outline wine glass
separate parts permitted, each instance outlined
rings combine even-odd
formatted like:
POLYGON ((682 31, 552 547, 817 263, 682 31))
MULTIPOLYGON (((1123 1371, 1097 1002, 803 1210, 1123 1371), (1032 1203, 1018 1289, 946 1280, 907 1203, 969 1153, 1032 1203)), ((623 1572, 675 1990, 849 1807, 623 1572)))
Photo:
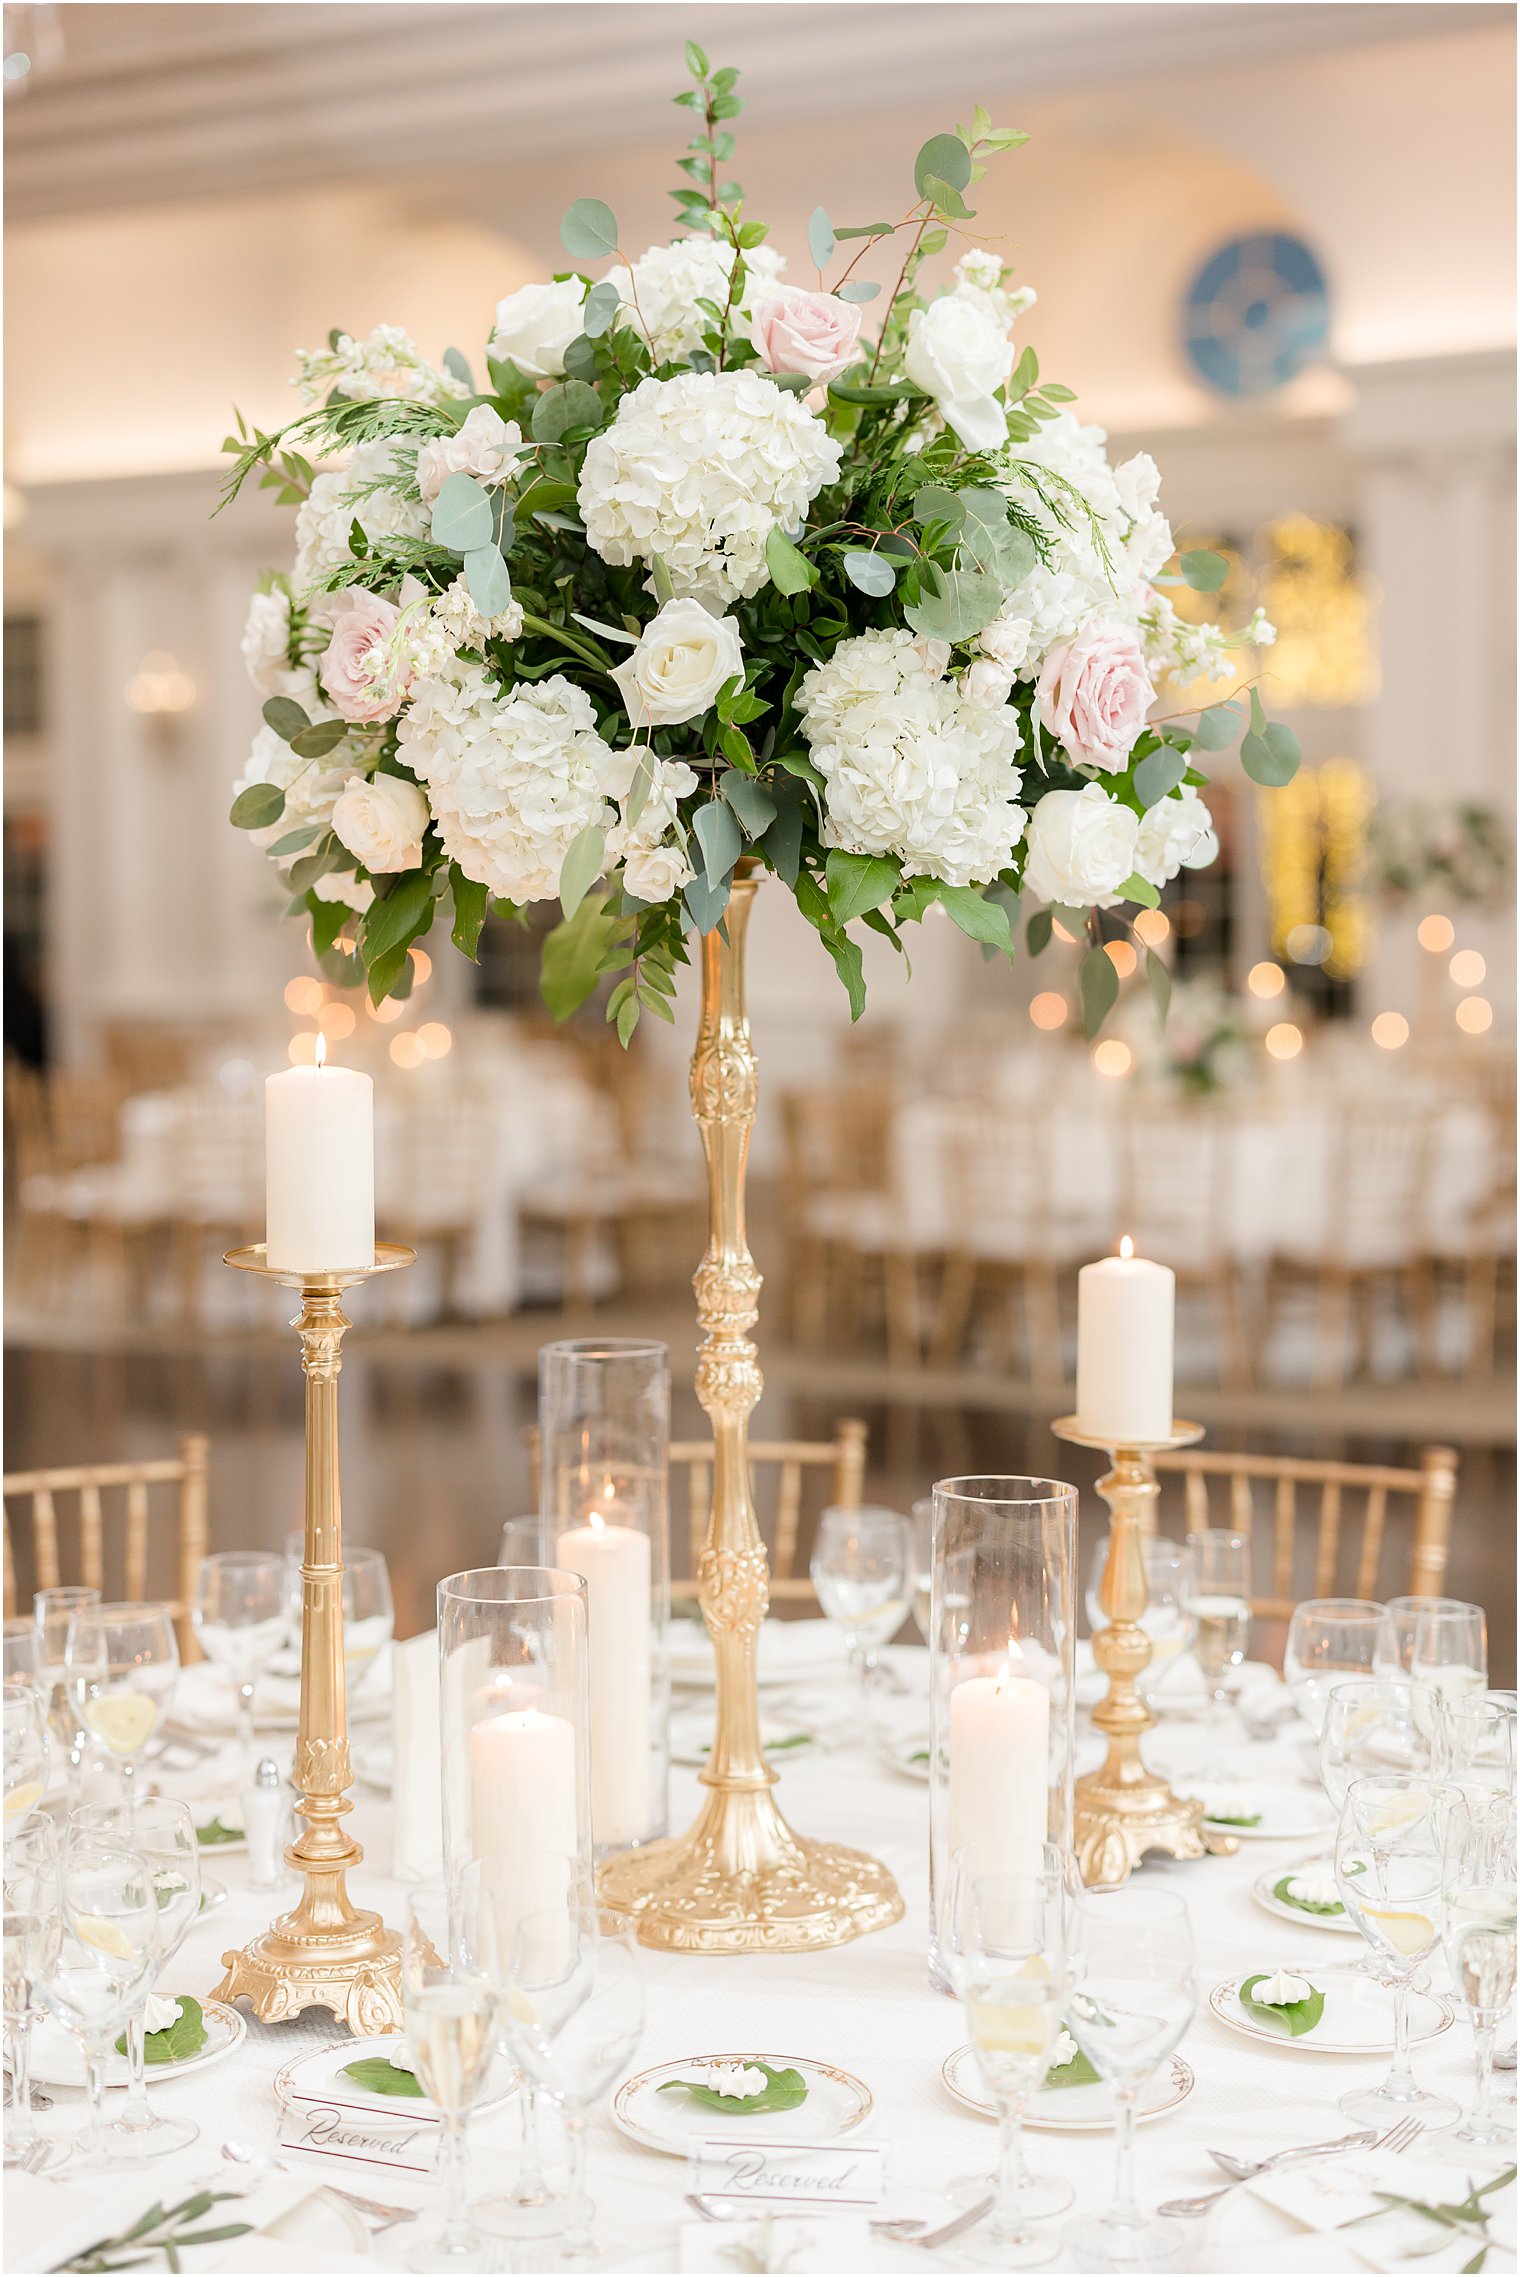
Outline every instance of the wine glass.
POLYGON ((77 1801, 84 1755, 89 1736, 80 1717, 78 1701, 68 1680, 64 1660, 68 1628, 76 1612, 100 1605, 102 1595, 98 1588, 64 1584, 37 1592, 34 1598, 34 1623, 40 1643, 40 1681, 48 1698, 51 1733, 65 1752, 67 1808, 77 1801))
POLYGON ((587 2191, 585 2127, 589 2113, 612 2086, 638 2046, 646 2017, 643 1972, 633 1925, 627 1916, 600 1909, 591 1893, 575 1887, 563 1906, 525 1916, 518 1924, 506 2012, 507 2039, 517 2063, 560 2104, 571 2159, 565 2227, 556 2244, 559 2263, 594 2262, 606 2250, 594 2235, 595 2209, 587 2191))
POLYGON ((1411 1709, 1415 1728, 1427 1745, 1434 1736, 1439 1709, 1487 1687, 1487 1647, 1485 1615, 1479 1606, 1440 1599, 1426 1604, 1416 1614, 1409 1663, 1411 1709))
MULTIPOLYGON (((1046 1845, 1039 1872, 977 1874, 974 1852, 959 1850, 952 1861, 939 1943, 940 1956, 966 2012, 983 2081, 996 2107, 999 2131, 996 2201, 988 2228, 974 2236, 964 2255, 975 2265, 994 2269, 1037 2265, 1053 2259, 1062 2246, 1058 2232, 1032 2226, 1036 2219, 1063 2211, 1074 2195, 1068 2184, 1027 2174, 1022 2126, 1027 2099, 1043 2083, 1059 2033, 1069 1987, 1066 1952, 1067 1891, 1060 1850, 1046 1845)), ((980 2180, 973 2186, 979 2198, 986 2187, 980 2180)))
POLYGON ((1183 1608, 1196 1624, 1194 1651, 1209 1693, 1204 1780, 1228 1779, 1232 1770, 1219 1755, 1219 1714, 1226 1699, 1225 1672, 1239 1666, 1245 1657, 1250 1625, 1250 1546, 1245 1536, 1218 1529, 1190 1531, 1186 1542, 1193 1562, 1190 1591, 1183 1598, 1183 1608))
POLYGON ((4 1622, 3 1673, 5 1680, 21 1677, 41 1689, 41 1656, 39 1642, 33 1621, 20 1618, 8 1618, 4 1622))
POLYGON ((1115 2106, 1115 2182, 1112 2202, 1104 2216, 1070 2225, 1065 2240, 1078 2267, 1149 2268, 1176 2266, 1183 2235, 1175 2224, 1143 2216, 1134 2197, 1133 2154, 1136 2105, 1146 2082, 1178 2046, 1196 2011, 1193 1935, 1186 1905, 1176 1894, 1130 1885, 1114 1891, 1083 1893, 1077 1904, 1076 1983, 1067 2001, 1066 2022, 1082 2053, 1110 2086, 1115 2106))
POLYGON ((48 1775, 48 1750, 46 1712, 38 1688, 25 1676, 8 1676, 4 1681, 3 1704, 3 1825, 6 1845, 42 1802, 48 1775))
MULTIPOLYGON (((193 1815, 188 1803, 162 1796, 149 1796, 127 1803, 85 1806, 71 1814, 69 1840, 88 1839, 140 1853, 149 1866, 157 1912, 159 1973, 179 1949, 199 1915, 202 1882, 199 1849, 193 1815)), ((198 2139, 200 2129, 190 2120, 165 2118, 153 2111, 146 2094, 146 2006, 151 1984, 127 2021, 128 2090, 120 2113, 105 2129, 114 2164, 132 2164, 183 2149, 198 2139)))
POLYGON ((884 1508, 867 1507, 850 1510, 831 1507, 823 1512, 811 1555, 810 1574, 824 1615, 843 1629, 861 1708, 869 1721, 869 1689, 881 1649, 899 1629, 907 1611, 906 1595, 912 1560, 911 1528, 904 1515, 884 1508))
POLYGON ((1295 1707, 1317 1740, 1323 1725, 1329 1692, 1341 1681, 1372 1673, 1385 1608, 1374 1601, 1347 1599, 1313 1599, 1298 1604, 1291 1618, 1285 1647, 1283 1673, 1295 1707))
POLYGON ((1319 1772, 1328 1799, 1339 1818, 1353 1781, 1412 1766, 1410 1745, 1394 1698, 1381 1676, 1361 1676, 1331 1686, 1326 1698, 1318 1749, 1319 1772))
MULTIPOLYGON (((377 1549, 345 1543, 343 1550, 342 1601, 343 1642, 346 1694, 350 1704, 361 1690, 394 1633, 394 1607, 385 1554, 377 1549)), ((304 1534, 292 1531, 285 1540, 286 1616, 289 1631, 298 1649, 302 1635, 304 1534)))
POLYGON ((438 2170, 445 2204, 442 2225, 419 2240, 407 2260, 410 2268, 476 2270, 486 2267, 488 2246, 470 2213, 467 2132, 470 2113, 487 2095, 500 2040, 498 1979, 488 1967, 492 1921, 488 1896, 483 1899, 479 1865, 471 1865, 454 1881, 428 1884, 408 1894, 402 1949, 403 2021, 418 2079, 442 2116, 438 2170))
POLYGON ((912 1553, 910 1570, 911 1608, 915 1623, 926 1646, 931 1643, 931 1610, 933 1559, 933 1496, 914 1500, 911 1506, 912 1553))
POLYGON ((208 1661, 228 1672, 236 1689, 238 1754, 245 1764, 252 1764, 254 1730, 253 1705, 256 1682, 281 1646, 286 1630, 285 1562, 273 1554, 230 1551, 210 1554, 201 1560, 192 1615, 195 1632, 208 1661))
POLYGON ((65 1645, 65 1664, 83 1726, 120 1766, 123 1800, 132 1801, 136 1763, 167 1710, 179 1676, 179 1654, 169 1607, 161 1604, 106 1603, 80 1610, 70 1622, 65 1645))
POLYGON ((1404 1595, 1388 1599, 1374 1653, 1373 1672, 1381 1678, 1394 1701, 1396 1714, 1412 1741, 1414 1731, 1410 1669, 1419 1617, 1425 1609, 1455 1605, 1458 1601, 1420 1595, 1404 1595))
POLYGON ((5 2129, 4 2164, 41 2172, 68 2155, 63 2144, 44 2143, 34 2124, 30 2090, 30 2035, 38 2010, 34 1979, 47 1965, 61 1935, 59 1889, 60 1845, 54 1820, 44 1816, 21 1828, 7 1844, 4 1863, 3 1996, 12 2083, 11 2108, 5 2129))
POLYGON ((160 1953, 158 1907, 150 1862, 138 1851, 83 1835, 66 1840, 60 1864, 61 1922, 57 1945, 44 1958, 33 1980, 45 2006, 81 2044, 89 2098, 85 2128, 73 2144, 69 2171, 94 2173, 112 2162, 103 2120, 104 2069, 110 2045, 149 1991, 160 1953))
MULTIPOLYGON (((1141 1542, 1147 1588, 1147 1606, 1139 1621, 1151 1644, 1151 1659, 1137 1679, 1137 1688, 1148 1705, 1154 1705, 1156 1696, 1195 1641, 1195 1621, 1187 1606, 1195 1587, 1193 1557, 1187 1546, 1159 1534, 1141 1542)), ((1105 1532, 1095 1546, 1085 1601, 1090 1631, 1095 1633, 1108 1624, 1100 1596, 1108 1561, 1109 1539, 1105 1532)))
POLYGON ((1493 1808, 1462 1803, 1451 1811, 1445 1831, 1442 1886, 1444 1948, 1456 1994, 1469 2011, 1474 2035, 1476 2086, 1473 2110, 1445 2136, 1422 2142, 1422 2150, 1468 2157, 1472 2148, 1511 2150, 1514 2138, 1513 2114, 1498 2115, 1493 2108, 1493 2051, 1497 2027, 1514 1996, 1516 1981, 1516 1820, 1512 1803, 1502 1807, 1503 1827, 1496 1828, 1493 1808))
POLYGON ((1447 2125, 1460 2115, 1457 2104, 1416 2086, 1409 2059, 1409 2002, 1413 1975, 1441 1939, 1443 1850, 1447 1822, 1461 1799, 1457 1790, 1405 1772, 1383 1772, 1351 1782, 1341 1815, 1335 1845, 1335 1877, 1342 1903, 1381 1965, 1380 1975, 1395 1982, 1394 2058, 1387 2079, 1375 2090, 1354 2091, 1341 2098, 1340 2110, 1358 2124, 1384 2130, 1403 2117, 1419 2118, 1427 2129, 1447 2125))

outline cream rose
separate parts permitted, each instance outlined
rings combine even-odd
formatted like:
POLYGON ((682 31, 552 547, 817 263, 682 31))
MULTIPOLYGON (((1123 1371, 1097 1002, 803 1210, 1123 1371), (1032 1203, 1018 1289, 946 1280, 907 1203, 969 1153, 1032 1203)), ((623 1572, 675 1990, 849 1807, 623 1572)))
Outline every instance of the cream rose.
POLYGON ((632 653, 613 672, 634 729, 678 724, 699 716, 710 707, 723 683, 743 673, 741 641, 735 624, 726 617, 715 617, 698 599, 682 598, 667 602, 644 631, 632 653))
POLYGON ((491 405, 476 405, 455 433, 424 443, 417 455, 417 480, 423 502, 432 505, 450 475, 462 471, 489 485, 501 481, 524 446, 521 431, 516 422, 505 422, 491 405))
POLYGON ((1134 871, 1139 817, 1093 782, 1077 790, 1052 790, 1039 800, 1030 817, 1023 884, 1043 902, 1079 907, 1105 903, 1134 871))
POLYGON ((991 658, 983 657, 972 663, 963 677, 963 690, 969 701, 983 709, 993 710, 1006 705, 1012 693, 1013 675, 991 658))
POLYGON ((774 373, 801 374, 823 384, 839 376, 854 359, 862 318, 862 309, 831 294, 810 291, 794 286, 779 286, 757 297, 750 321, 750 338, 763 363, 774 373))
POLYGON ((1012 346, 993 315, 966 296, 952 293, 912 313, 904 366, 906 376, 934 398, 948 425, 969 450, 992 451, 1007 443, 1006 409, 995 400, 994 391, 1007 381, 1012 362, 1012 346))
POLYGON ((563 373, 565 348, 583 331, 584 281, 577 276, 564 280, 526 285, 498 302, 491 352, 499 358, 510 358, 523 373, 531 377, 558 377, 563 373))
POLYGON ((331 825, 340 842, 372 873, 399 872, 419 867, 422 857, 422 840, 431 817, 427 797, 414 782, 392 774, 378 774, 371 779, 355 773, 349 777, 336 802, 331 825))
POLYGON ((1155 695, 1136 633, 1128 626, 1102 620, 1087 625, 1071 640, 1048 653, 1037 684, 1041 718, 1077 763, 1115 772, 1125 768, 1155 695))
POLYGON ((669 899, 681 892, 694 876, 694 870, 679 846, 673 843, 662 843, 649 847, 630 847, 624 858, 624 884, 628 892, 640 901, 652 906, 669 899))
POLYGON ((394 717, 406 694, 410 676, 392 641, 401 614, 394 605, 366 591, 353 590, 335 621, 331 641, 320 662, 319 679, 335 710, 350 723, 369 723, 394 717))

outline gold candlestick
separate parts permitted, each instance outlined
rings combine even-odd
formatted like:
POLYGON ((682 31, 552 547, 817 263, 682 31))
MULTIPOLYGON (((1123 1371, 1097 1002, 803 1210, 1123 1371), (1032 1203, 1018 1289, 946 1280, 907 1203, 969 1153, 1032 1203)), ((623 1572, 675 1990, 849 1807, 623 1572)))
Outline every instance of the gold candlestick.
POLYGON ((757 1068, 744 1007, 743 962, 747 925, 757 880, 744 860, 732 887, 723 927, 702 939, 702 1014, 691 1069, 691 1098, 708 1165, 710 1243, 694 1283, 703 1335, 695 1387, 714 1434, 713 1503, 698 1572, 699 1600, 716 1655, 716 1725, 713 1748, 700 1777, 711 1792, 693 1827, 682 1837, 652 1843, 604 1863, 598 1883, 608 1904, 635 1915, 641 1942, 662 1949, 708 1953, 789 1952, 833 1946, 899 1919, 903 1902, 886 1868, 862 1852, 796 1835, 770 1793, 778 1777, 761 1748, 756 1661, 759 1631, 768 1605, 768 1561, 751 1502, 747 1446, 748 1419, 762 1392, 762 1378, 749 1330, 757 1319, 761 1278, 746 1244, 744 1187, 746 1159, 757 1103, 757 1068))
POLYGON ((1054 1422, 1053 1433, 1068 1443, 1109 1453, 1114 1468, 1098 1482, 1098 1492, 1110 1508, 1109 1548, 1099 1600, 1109 1624, 1093 1638, 1094 1658, 1109 1680, 1107 1695, 1092 1712, 1092 1723, 1107 1736, 1108 1750, 1103 1767, 1075 1781, 1074 1846, 1085 1885, 1119 1887, 1147 1851, 1159 1850, 1181 1860, 1236 1852, 1237 1839, 1204 1826, 1202 1800, 1176 1797, 1165 1780, 1144 1767, 1140 1738, 1157 1720, 1137 1692, 1137 1679, 1152 1658, 1151 1642, 1139 1622, 1149 1602, 1143 1543, 1154 1530, 1154 1507, 1160 1489, 1148 1457, 1194 1443, 1203 1436, 1203 1426, 1175 1420, 1169 1437, 1110 1449, 1104 1440, 1082 1431, 1075 1415, 1054 1422))
POLYGON ((342 1555, 337 1410, 342 1335, 350 1324, 340 1305, 345 1289, 415 1261, 415 1251, 401 1244, 377 1243, 373 1266, 349 1271, 303 1274, 269 1267, 264 1243, 226 1252, 226 1263, 301 1292, 302 1308, 292 1324, 300 1335, 306 1388, 306 1468, 300 1702, 294 1774, 305 1831, 285 1851, 286 1862, 304 1881, 299 1902, 244 1948, 225 1953, 219 2000, 246 1998, 264 2021, 281 2021, 312 2007, 327 2007, 359 2035, 395 2029, 401 2024, 399 1938, 374 1912, 354 1908, 346 1894, 345 1875, 362 1860, 362 1848, 339 1823, 352 1807, 345 1794, 352 1781, 347 1735, 342 1620, 342 1555))

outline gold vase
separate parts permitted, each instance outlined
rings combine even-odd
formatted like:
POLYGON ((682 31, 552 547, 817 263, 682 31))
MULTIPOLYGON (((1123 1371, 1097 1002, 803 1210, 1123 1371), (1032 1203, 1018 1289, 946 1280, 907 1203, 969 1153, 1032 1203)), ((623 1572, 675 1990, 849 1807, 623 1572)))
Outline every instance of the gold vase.
POLYGON ((747 1447, 748 1421, 764 1386, 750 1330, 757 1320, 761 1277, 746 1246, 745 1170, 757 1101, 757 1069, 744 1006, 744 942, 757 881, 747 860, 736 873, 723 926, 702 939, 702 1015, 689 1078, 693 1113, 701 1132, 708 1170, 710 1242, 694 1281, 702 1337, 695 1388, 714 1430, 713 1502, 698 1571, 699 1601, 716 1655, 716 1730, 702 1778, 709 1795, 690 1831, 610 1859, 600 1870, 600 1888, 608 1904, 635 1915, 641 1943, 661 1949, 711 1953, 790 1952, 834 1946, 897 1920, 904 1906, 888 1870, 865 1853, 799 1836, 786 1822, 772 1792, 778 1776, 761 1751, 756 1649, 768 1602, 768 1560, 752 1506, 747 1447))

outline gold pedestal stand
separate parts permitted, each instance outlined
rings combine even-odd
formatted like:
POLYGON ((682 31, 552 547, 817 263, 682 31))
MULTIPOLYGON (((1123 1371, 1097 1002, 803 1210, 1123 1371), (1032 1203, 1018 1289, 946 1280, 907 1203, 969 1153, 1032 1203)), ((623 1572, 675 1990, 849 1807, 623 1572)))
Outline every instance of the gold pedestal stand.
POLYGON ((300 1707, 294 1774, 305 1831, 285 1852, 286 1863, 304 1879, 299 1902, 246 1947, 223 1954, 226 1973, 214 1996, 223 2000, 246 1998, 264 2021, 284 2021, 311 2007, 328 2008, 360 2036, 400 2027, 400 1938, 375 1913, 354 1908, 347 1895, 344 1876, 362 1860, 362 1848, 339 1824, 352 1807, 345 1795, 352 1779, 347 1737, 342 1619, 342 1556, 337 1423, 337 1384, 342 1336, 350 1324, 340 1306, 343 1291, 376 1275, 413 1263, 416 1252, 402 1244, 378 1243, 371 1268, 342 1272, 302 1274, 270 1268, 263 1243, 228 1251, 226 1263, 301 1291, 302 1309, 293 1324, 300 1336, 306 1388, 306 1475, 300 1707))
POLYGON ((1237 1839, 1204 1827, 1202 1801, 1176 1797, 1165 1780, 1148 1771, 1140 1756, 1141 1737, 1157 1720, 1136 1692, 1137 1679, 1151 1659, 1152 1646, 1139 1622, 1149 1602, 1142 1543, 1154 1529, 1154 1507, 1159 1489, 1149 1456, 1192 1444, 1203 1436, 1202 1426, 1175 1420, 1169 1438, 1112 1449, 1079 1428, 1076 1416, 1054 1422, 1053 1433, 1067 1443, 1108 1452, 1114 1468, 1098 1482, 1098 1492, 1110 1507, 1109 1548, 1099 1600, 1109 1623, 1093 1640, 1094 1657, 1110 1682, 1105 1698, 1092 1712, 1092 1723, 1107 1736, 1108 1754, 1102 1768, 1076 1780, 1073 1844, 1084 1884, 1091 1887, 1119 1887, 1147 1851, 1160 1851, 1179 1859, 1235 1853, 1237 1839))
POLYGON ((767 1556, 751 1504, 747 1446, 748 1419, 763 1389, 755 1348, 747 1333, 757 1319, 761 1278, 746 1245, 744 1189, 746 1157, 757 1104, 757 1070, 744 1007, 742 956, 756 880, 741 863, 723 925, 702 942, 702 1011, 691 1071, 691 1097, 709 1168, 709 1247, 694 1282, 703 1337, 696 1374, 697 1397, 711 1419, 714 1438, 713 1505, 698 1571, 699 1600, 716 1652, 716 1737, 702 1777, 710 1796, 687 1835, 650 1844, 604 1863, 598 1885, 607 1904, 635 1915, 640 1942, 659 1949, 709 1953, 791 1952, 834 1946, 899 1919, 903 1902, 886 1868, 862 1852, 801 1837, 788 1826, 770 1792, 778 1777, 761 1752, 756 1647, 769 1596, 767 1556))

